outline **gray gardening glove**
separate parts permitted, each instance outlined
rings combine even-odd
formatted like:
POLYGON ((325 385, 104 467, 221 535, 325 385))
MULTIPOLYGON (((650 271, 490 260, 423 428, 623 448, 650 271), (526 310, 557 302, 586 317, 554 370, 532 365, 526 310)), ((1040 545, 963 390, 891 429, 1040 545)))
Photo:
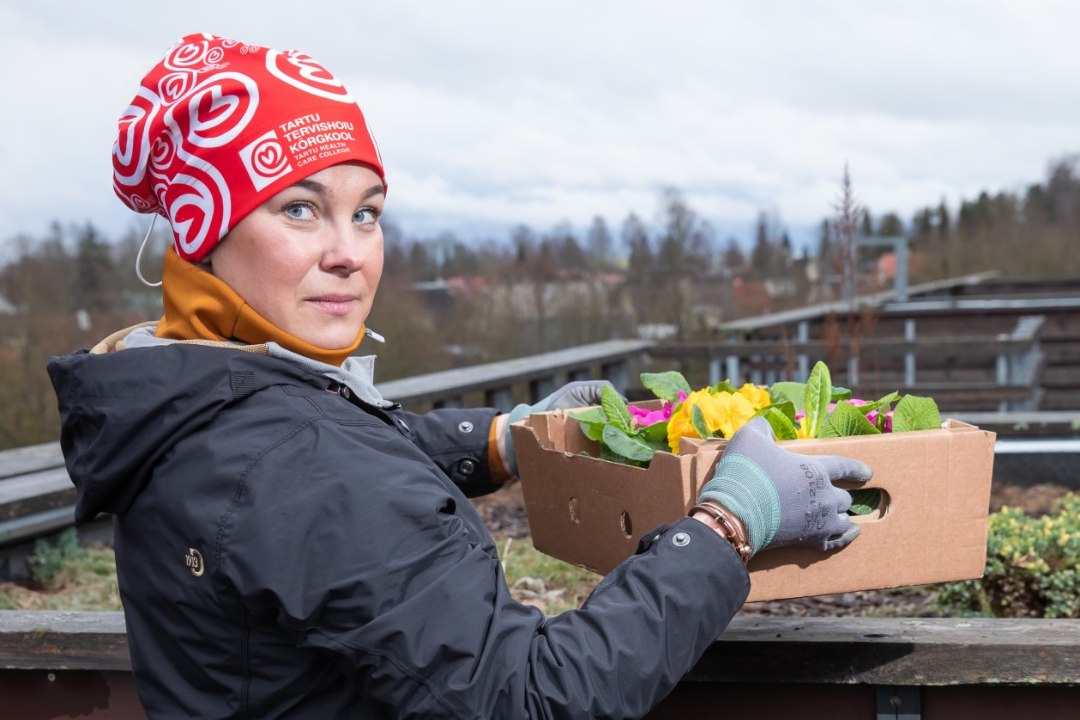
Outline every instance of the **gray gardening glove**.
POLYGON ((775 444, 771 426, 763 417, 753 419, 736 432, 718 464, 714 477, 703 486, 700 499, 720 502, 745 523, 753 554, 763 549, 791 545, 805 545, 823 550, 830 550, 847 545, 859 534, 859 527, 845 514, 852 502, 850 493, 831 484, 842 479, 862 484, 871 478, 872 471, 865 463, 845 457, 801 455, 783 450, 775 444))
POLYGON ((519 404, 510 413, 505 433, 506 465, 512 475, 518 476, 518 469, 510 429, 510 425, 533 413, 600 405, 602 387, 612 384, 604 379, 599 381, 574 381, 563 386, 534 405, 519 404))

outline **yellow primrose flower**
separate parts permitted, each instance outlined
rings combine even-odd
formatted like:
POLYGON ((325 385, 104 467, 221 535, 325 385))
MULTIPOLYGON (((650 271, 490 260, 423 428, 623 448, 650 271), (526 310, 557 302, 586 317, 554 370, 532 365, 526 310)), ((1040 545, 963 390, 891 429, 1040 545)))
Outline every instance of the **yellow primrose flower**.
POLYGON ((678 454, 679 440, 682 437, 696 438, 700 437, 694 428, 692 422, 692 406, 696 405, 700 407, 703 399, 710 397, 708 390, 702 389, 691 393, 673 413, 668 422, 668 442, 672 452, 678 454))
POLYGON ((750 383, 745 383, 739 390, 739 394, 746 398, 750 403, 755 411, 759 410, 769 405, 771 401, 768 390, 750 383))
POLYGON ((713 433, 718 431, 726 438, 731 438, 734 433, 753 417, 756 410, 753 404, 741 392, 737 394, 722 392, 711 396, 701 407, 709 431, 713 433))

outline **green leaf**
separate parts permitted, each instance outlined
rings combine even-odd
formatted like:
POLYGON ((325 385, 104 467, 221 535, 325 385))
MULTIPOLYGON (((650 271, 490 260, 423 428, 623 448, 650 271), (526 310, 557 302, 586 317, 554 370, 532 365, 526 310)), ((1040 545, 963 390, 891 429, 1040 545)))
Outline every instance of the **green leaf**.
POLYGON ((591 440, 599 442, 602 438, 604 428, 608 426, 608 422, 592 422, 579 420, 579 425, 584 435, 591 440))
POLYGON ((817 437, 827 414, 832 392, 831 377, 828 369, 824 362, 818 361, 812 370, 806 386, 806 393, 804 398, 806 415, 804 419, 809 437, 813 438, 817 437))
POLYGON ((739 389, 734 386, 729 380, 726 379, 719 382, 709 388, 710 394, 716 394, 722 392, 733 393, 731 394, 737 393, 739 389))
POLYGON ((692 391, 689 384, 685 379, 682 374, 676 371, 668 371, 661 373, 641 373, 640 378, 643 386, 653 392, 657 397, 670 402, 676 402, 679 398, 678 394, 680 390, 689 395, 692 391))
POLYGON ((594 423, 598 422, 607 423, 607 418, 601 407, 593 407, 586 410, 576 410, 568 416, 579 421, 594 423))
POLYGON ((779 390, 775 389, 775 385, 769 389, 770 399, 770 404, 775 405, 779 405, 787 402, 791 402, 793 406, 795 404, 790 400, 785 393, 779 390))
POLYGON ((668 447, 667 442, 667 431, 668 421, 661 421, 643 428, 638 429, 636 434, 647 442, 659 444, 665 449, 668 447))
POLYGON ((894 411, 892 428, 894 432, 899 432, 940 428, 941 424, 940 414, 937 406, 933 398, 909 395, 902 398, 898 403, 894 411))
POLYGON ((632 431, 632 420, 625 401, 614 389, 611 385, 603 385, 601 392, 601 406, 610 424, 619 429, 628 433, 632 431))
POLYGON ((707 427, 707 423, 701 410, 697 405, 691 405, 691 421, 694 428, 697 432, 700 438, 705 439, 710 438, 710 433, 707 427))
POLYGON ((863 435, 880 434, 874 424, 868 421, 859 408, 841 400, 828 416, 823 424, 817 437, 825 438, 832 437, 843 437, 863 435))
POLYGON ((769 423, 773 430, 777 440, 793 440, 797 439, 796 429, 793 420, 786 415, 774 406, 770 406, 763 409, 759 412, 769 423))
POLYGON ((880 506, 881 500, 881 491, 877 489, 866 489, 862 490, 851 490, 852 504, 847 514, 858 516, 871 514, 880 506))
POLYGON ((784 401, 782 402, 775 402, 762 408, 755 413, 755 415, 764 415, 767 410, 775 410, 785 415, 793 424, 796 410, 793 402, 789 401, 784 401))
POLYGON ((884 408, 884 411, 887 412, 890 405, 901 397, 897 392, 893 392, 875 401, 869 402, 862 406, 857 407, 864 415, 868 414, 872 411, 884 408))
POLYGON ((794 403, 796 410, 800 410, 804 409, 804 400, 806 389, 806 384, 796 382, 782 381, 773 384, 770 388, 770 394, 773 402, 776 403, 782 402, 779 396, 782 395, 785 400, 789 400, 794 403))
POLYGON ((634 437, 612 425, 608 425, 604 429, 602 439, 604 445, 618 456, 639 462, 646 462, 652 459, 655 450, 640 438, 634 437))
POLYGON ((837 402, 848 399, 852 397, 852 392, 850 389, 842 387, 833 387, 831 394, 831 402, 837 402))
POLYGON ((601 440, 603 429, 608 424, 607 417, 599 406, 585 410, 577 411, 569 413, 569 417, 578 421, 584 435, 591 440, 599 442, 601 440))

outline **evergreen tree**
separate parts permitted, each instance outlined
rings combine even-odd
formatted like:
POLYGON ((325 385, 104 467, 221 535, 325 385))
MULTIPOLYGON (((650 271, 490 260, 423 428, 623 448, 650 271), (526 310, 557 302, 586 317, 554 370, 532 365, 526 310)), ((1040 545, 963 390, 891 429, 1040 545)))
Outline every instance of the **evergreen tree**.
POLYGON ((592 268, 596 271, 606 271, 611 269, 612 261, 613 241, 611 235, 603 218, 597 214, 593 220, 586 237, 586 243, 592 262, 592 268))

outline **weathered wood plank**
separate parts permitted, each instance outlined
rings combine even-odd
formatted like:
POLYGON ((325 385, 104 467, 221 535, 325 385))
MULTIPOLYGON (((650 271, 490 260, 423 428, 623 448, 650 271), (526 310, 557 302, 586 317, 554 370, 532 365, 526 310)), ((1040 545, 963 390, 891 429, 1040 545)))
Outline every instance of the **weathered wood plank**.
MULTIPOLYGON (((687 678, 687 682, 860 684, 936 686, 962 684, 1080 685, 1080 620, 1045 620, 881 618, 763 618, 737 617, 687 678)), ((120 670, 129 668, 122 613, 79 613, 0 611, 0 667, 11 669, 73 669, 120 670)))
POLYGON ((64 466, 64 459, 58 442, 53 442, 8 450, 0 451, 0 480, 11 477, 64 466))
POLYGON ((705 655, 687 680, 706 682, 791 682, 935 686, 961 684, 1080 685, 1080 619, 937 619, 827 618, 771 619, 737 618, 705 655))
POLYGON ((458 395, 502 387, 512 383, 523 383, 534 379, 591 365, 609 362, 613 360, 635 358, 656 343, 651 340, 612 340, 542 354, 416 376, 394 381, 379 383, 377 387, 384 397, 401 402, 419 398, 440 398, 447 394, 458 395))
POLYGON ((40 669, 61 670, 76 669, 99 670, 130 670, 130 663, 126 639, 126 626, 121 612, 0 611, 0 669, 40 669))
POLYGON ((0 481, 0 521, 70 505, 74 503, 76 493, 65 467, 29 473, 22 476, 13 476, 0 481))

